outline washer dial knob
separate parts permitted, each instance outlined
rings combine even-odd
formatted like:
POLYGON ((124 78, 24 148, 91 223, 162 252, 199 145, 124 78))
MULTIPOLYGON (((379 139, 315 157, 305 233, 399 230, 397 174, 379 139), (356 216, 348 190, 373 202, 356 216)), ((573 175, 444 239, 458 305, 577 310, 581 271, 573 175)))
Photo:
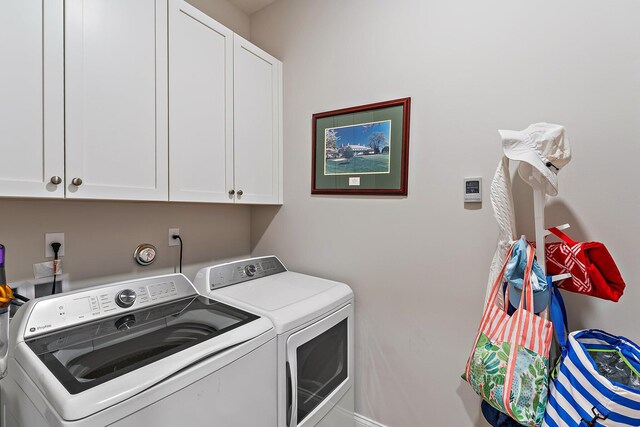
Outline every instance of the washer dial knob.
POLYGON ((254 276, 257 270, 256 271, 256 267, 254 264, 250 264, 250 265, 245 266, 244 270, 246 275, 250 277, 254 276))
POLYGON ((135 301, 137 296, 135 291, 131 289, 125 289, 116 294, 115 301, 118 306, 125 308, 131 307, 135 301))

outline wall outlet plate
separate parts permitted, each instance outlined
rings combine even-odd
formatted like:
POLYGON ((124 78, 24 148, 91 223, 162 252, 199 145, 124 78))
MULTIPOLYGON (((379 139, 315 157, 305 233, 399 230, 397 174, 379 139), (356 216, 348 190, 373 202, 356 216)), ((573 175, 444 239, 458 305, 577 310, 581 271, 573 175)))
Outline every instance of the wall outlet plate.
POLYGON ((65 250, 64 233, 45 233, 45 257, 49 258, 53 258, 54 256, 53 248, 51 247, 51 243, 57 242, 61 244, 61 246, 58 255, 60 257, 64 256, 65 250))
POLYGON ((174 239, 173 236, 176 235, 180 235, 180 229, 178 228, 169 228, 168 235, 168 246, 179 246, 180 243, 178 239, 174 239))

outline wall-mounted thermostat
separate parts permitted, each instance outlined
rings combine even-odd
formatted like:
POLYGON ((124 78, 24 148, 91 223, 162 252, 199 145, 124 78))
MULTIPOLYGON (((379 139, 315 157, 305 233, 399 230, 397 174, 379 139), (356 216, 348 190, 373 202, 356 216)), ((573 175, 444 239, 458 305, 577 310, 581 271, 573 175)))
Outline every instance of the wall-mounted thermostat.
POLYGON ((482 203, 482 177, 477 177, 475 178, 464 178, 464 203, 482 203))

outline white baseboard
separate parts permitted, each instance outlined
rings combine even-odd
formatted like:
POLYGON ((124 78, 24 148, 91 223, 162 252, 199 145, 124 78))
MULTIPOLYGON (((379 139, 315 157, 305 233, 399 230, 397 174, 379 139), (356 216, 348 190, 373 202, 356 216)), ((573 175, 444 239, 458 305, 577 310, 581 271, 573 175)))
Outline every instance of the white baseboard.
POLYGON ((359 414, 355 413, 354 414, 355 422, 355 426, 358 427, 389 427, 374 421, 359 414))

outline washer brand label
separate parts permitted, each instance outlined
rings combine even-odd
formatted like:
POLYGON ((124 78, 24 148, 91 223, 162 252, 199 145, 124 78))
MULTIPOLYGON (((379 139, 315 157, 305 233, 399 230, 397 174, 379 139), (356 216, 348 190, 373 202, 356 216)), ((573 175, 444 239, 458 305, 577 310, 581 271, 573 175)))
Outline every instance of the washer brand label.
POLYGON ((40 326, 32 327, 28 330, 31 332, 42 331, 50 328, 53 326, 50 324, 40 326))

